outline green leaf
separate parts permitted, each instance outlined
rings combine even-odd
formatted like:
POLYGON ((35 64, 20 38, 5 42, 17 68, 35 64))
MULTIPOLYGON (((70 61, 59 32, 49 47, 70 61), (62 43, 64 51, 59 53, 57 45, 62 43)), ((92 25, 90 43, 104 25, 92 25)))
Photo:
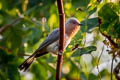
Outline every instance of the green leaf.
POLYGON ((16 59, 16 57, 10 54, 7 54, 4 50, 0 50, 1 54, 0 52, 0 70, 1 68, 0 74, 3 74, 1 76, 5 77, 3 76, 7 75, 9 80, 20 80, 20 76, 17 68, 18 67, 17 62, 18 64, 17 60, 19 59, 16 59), (6 73, 1 73, 4 72, 6 73))
POLYGON ((112 36, 112 38, 120 38, 120 33, 119 35, 120 27, 119 28, 120 24, 119 18, 120 16, 118 15, 120 8, 119 6, 112 3, 108 3, 106 4, 99 10, 98 14, 101 19, 102 19, 102 23, 100 27, 101 27, 101 31, 104 32, 108 33, 106 34, 112 36))
POLYGON ((82 7, 86 8, 88 5, 90 1, 91 0, 72 0, 72 4, 76 7, 79 8, 77 7, 82 7))
POLYGON ((93 18, 87 19, 81 22, 83 25, 82 27, 81 25, 81 31, 84 32, 89 32, 89 30, 93 28, 98 26, 98 18, 96 17, 97 18, 93 18))
POLYGON ((6 76, 5 72, 3 72, 0 68, 0 80, 7 80, 7 74, 6 76))
POLYGON ((31 31, 30 35, 27 37, 27 42, 30 44, 28 45, 32 45, 32 46, 39 41, 42 35, 42 31, 37 28, 32 28, 31 31))
MULTIPOLYGON (((0 49, 0 63, 2 64, 6 64, 8 62, 8 58, 7 53, 3 50, 0 49)), ((1 67, 3 65, 0 65, 0 69, 1 67)))
POLYGON ((105 4, 99 11, 98 14, 100 17, 103 17, 101 18, 108 22, 111 21, 115 20, 118 16, 116 14, 112 8, 113 5, 114 7, 114 4, 110 3, 105 4))
POLYGON ((47 80, 47 70, 45 66, 41 64, 33 64, 32 69, 32 73, 34 73, 34 77, 32 77, 36 80, 40 80, 39 79, 43 80, 47 80))
POLYGON ((89 11, 89 15, 91 15, 96 12, 97 8, 96 6, 95 8, 89 11))
POLYGON ((91 73, 90 75, 89 73, 89 79, 87 80, 99 80, 99 77, 91 73))
POLYGON ((53 57, 50 53, 50 55, 46 60, 47 63, 55 63, 56 61, 56 57, 53 57))
POLYGON ((8 74, 9 80, 20 80, 20 75, 18 71, 18 67, 17 69, 18 66, 14 64, 9 64, 8 67, 8 74))
POLYGON ((76 57, 80 56, 84 54, 89 54, 93 51, 96 51, 96 47, 94 46, 87 46, 89 47, 82 48, 78 48, 72 55, 72 57, 76 57))
POLYGON ((8 34, 6 31, 6 39, 7 41, 6 42, 8 43, 6 43, 10 49, 15 49, 20 48, 22 43, 23 33, 22 29, 16 26, 15 27, 11 27, 10 30, 9 32, 8 30, 8 34))

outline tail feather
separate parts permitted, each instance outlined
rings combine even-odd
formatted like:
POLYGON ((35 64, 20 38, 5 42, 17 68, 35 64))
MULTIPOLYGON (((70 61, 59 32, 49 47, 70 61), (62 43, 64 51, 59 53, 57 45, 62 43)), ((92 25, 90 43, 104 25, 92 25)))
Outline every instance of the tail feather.
POLYGON ((31 56, 26 60, 18 67, 20 69, 18 70, 22 70, 26 71, 34 60, 35 58, 35 56, 33 55, 31 56))

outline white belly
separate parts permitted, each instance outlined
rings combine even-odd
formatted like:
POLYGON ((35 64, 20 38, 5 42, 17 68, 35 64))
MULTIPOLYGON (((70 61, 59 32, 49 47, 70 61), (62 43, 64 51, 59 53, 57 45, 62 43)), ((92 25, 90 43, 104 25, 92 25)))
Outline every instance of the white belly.
POLYGON ((47 47, 47 51, 52 53, 56 54, 58 50, 59 41, 57 39, 57 41, 51 44, 47 47))
MULTIPOLYGON (((59 40, 57 40, 57 41, 51 44, 47 47, 47 51, 52 53, 57 54, 59 47, 59 40)), ((65 39, 65 41, 64 46, 65 44, 64 49, 68 46, 69 42, 70 44, 71 38, 70 40, 66 34, 65 39)))

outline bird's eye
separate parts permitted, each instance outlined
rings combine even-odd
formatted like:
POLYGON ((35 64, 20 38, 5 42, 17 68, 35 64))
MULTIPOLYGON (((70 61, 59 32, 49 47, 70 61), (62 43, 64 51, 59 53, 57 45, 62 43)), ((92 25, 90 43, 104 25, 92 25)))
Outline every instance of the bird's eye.
POLYGON ((72 23, 75 24, 75 22, 72 23))

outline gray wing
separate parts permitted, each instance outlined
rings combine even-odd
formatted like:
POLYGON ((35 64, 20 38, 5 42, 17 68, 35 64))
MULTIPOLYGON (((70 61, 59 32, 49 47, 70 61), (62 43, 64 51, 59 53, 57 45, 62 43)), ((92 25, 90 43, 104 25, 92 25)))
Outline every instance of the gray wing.
POLYGON ((39 51, 40 50, 44 48, 47 48, 45 47, 52 43, 58 40, 59 38, 59 29, 58 28, 56 29, 48 35, 48 36, 43 42, 37 50, 39 51))

